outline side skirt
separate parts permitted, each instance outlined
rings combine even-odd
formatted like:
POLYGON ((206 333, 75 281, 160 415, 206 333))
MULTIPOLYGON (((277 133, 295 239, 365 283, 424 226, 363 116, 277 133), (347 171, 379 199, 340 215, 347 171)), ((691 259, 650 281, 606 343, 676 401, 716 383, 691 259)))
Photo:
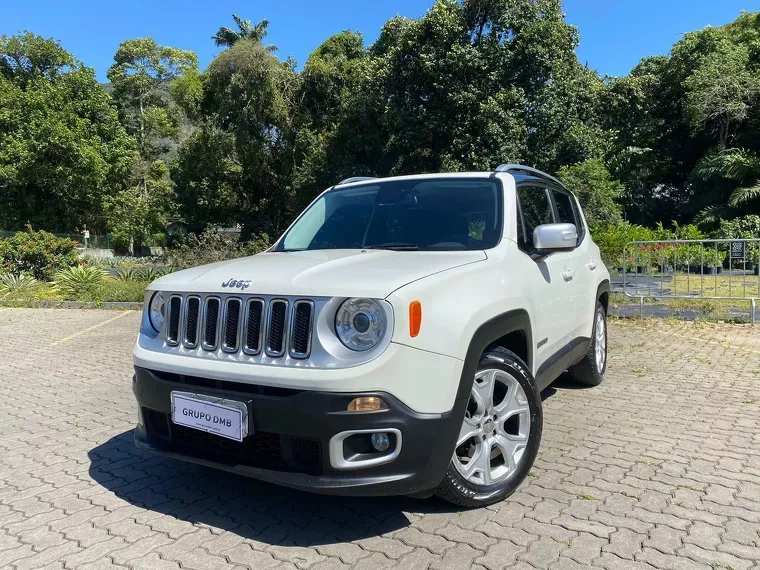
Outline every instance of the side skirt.
POLYGON ((544 390, 566 370, 581 361, 587 353, 590 345, 590 338, 578 337, 567 344, 561 349, 541 364, 536 374, 536 382, 539 390, 544 390))

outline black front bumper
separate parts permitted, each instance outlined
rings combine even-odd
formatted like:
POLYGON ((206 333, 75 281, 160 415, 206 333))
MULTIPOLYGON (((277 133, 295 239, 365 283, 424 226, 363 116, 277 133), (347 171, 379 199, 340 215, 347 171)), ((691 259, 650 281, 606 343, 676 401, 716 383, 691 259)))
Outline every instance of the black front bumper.
POLYGON ((295 488, 323 493, 350 495, 388 495, 423 494, 435 488, 442 480, 452 455, 466 401, 458 400, 448 414, 421 414, 414 412, 388 393, 333 393, 275 388, 158 372, 136 367, 132 387, 144 420, 135 430, 135 442, 139 448, 176 458, 222 469, 254 478, 295 488), (250 423, 249 434, 241 443, 174 424, 171 420, 170 393, 175 390, 237 400, 246 404, 250 423), (335 434, 349 430, 394 429, 401 430, 401 453, 389 463, 358 469, 334 469, 330 463, 329 442, 335 434), (367 413, 346 412, 348 404, 356 396, 378 395, 389 404, 389 410, 367 413))

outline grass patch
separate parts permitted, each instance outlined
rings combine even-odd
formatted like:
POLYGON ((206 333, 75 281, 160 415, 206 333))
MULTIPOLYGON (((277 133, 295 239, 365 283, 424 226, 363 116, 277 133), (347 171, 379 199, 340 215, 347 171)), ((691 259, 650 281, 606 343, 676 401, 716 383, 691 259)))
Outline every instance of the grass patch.
MULTIPOLYGON (((680 298, 654 297, 645 297, 645 306, 653 304, 666 307, 674 311, 695 310, 701 315, 698 320, 713 322, 723 322, 737 320, 735 316, 731 315, 730 310, 749 312, 750 303, 746 300, 720 299, 680 298)), ((639 297, 629 297, 621 293, 612 293, 610 297, 611 306, 638 304, 639 297)))
POLYGON ((97 283, 86 283, 61 288, 52 283, 44 282, 38 282, 26 289, 14 294, 9 294, 2 298, 3 304, 12 307, 22 307, 36 305, 43 301, 64 301, 87 302, 143 302, 144 294, 148 281, 121 281, 108 277, 97 283))
POLYGON ((596 500, 596 499, 593 495, 587 494, 574 493, 575 497, 579 499, 586 500, 596 500))

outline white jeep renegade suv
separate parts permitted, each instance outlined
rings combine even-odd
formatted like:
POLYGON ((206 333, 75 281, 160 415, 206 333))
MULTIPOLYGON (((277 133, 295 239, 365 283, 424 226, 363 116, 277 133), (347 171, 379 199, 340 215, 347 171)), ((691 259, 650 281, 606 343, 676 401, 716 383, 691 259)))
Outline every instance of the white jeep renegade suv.
POLYGON ((146 292, 146 309, 134 351, 135 376, 132 384, 140 415, 134 438, 140 448, 296 488, 335 494, 440 496, 464 506, 487 505, 509 496, 526 476, 536 456, 542 432, 542 391, 566 369, 582 385, 599 385, 606 370, 606 314, 610 277, 590 236, 577 200, 553 177, 522 165, 502 165, 493 172, 348 179, 320 194, 268 252, 170 274, 155 281, 146 292))

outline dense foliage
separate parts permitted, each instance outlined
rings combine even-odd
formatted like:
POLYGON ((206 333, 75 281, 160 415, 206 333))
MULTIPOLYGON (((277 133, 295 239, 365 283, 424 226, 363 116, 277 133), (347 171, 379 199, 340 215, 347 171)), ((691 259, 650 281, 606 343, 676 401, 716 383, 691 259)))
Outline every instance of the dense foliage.
POLYGON ((190 234, 184 242, 170 253, 169 260, 174 269, 184 269, 197 266, 260 253, 270 247, 268 235, 264 234, 260 238, 247 242, 241 242, 238 233, 229 233, 219 232, 210 227, 199 235, 190 234))
MULTIPOLYGON (((85 224, 100 232, 109 231, 123 250, 163 230, 167 216, 178 217, 197 235, 209 225, 241 228, 245 243, 265 234, 278 235, 320 191, 349 175, 388 175, 438 171, 490 170, 501 162, 521 162, 554 172, 578 194, 600 242, 611 244, 661 222, 698 223, 702 230, 757 232, 756 225, 726 226, 720 223, 760 213, 760 13, 744 13, 729 25, 686 33, 668 54, 645 58, 624 77, 603 77, 579 62, 575 54, 580 32, 565 21, 561 0, 437 0, 421 19, 394 18, 386 22, 374 44, 366 46, 360 34, 348 31, 327 38, 297 71, 296 61, 278 58, 275 47, 263 45, 269 22, 252 23, 234 15, 235 28, 221 26, 211 39, 224 50, 201 72, 194 53, 141 38, 124 41, 115 54, 107 91, 95 81, 93 73, 55 42, 27 33, 0 39, 0 229, 19 229, 28 223, 51 230, 77 231, 85 224)), ((204 234, 177 256, 213 258, 220 248, 239 255, 238 244, 203 244, 217 238, 204 234)))
POLYGON ((48 279, 57 271, 65 269, 77 262, 78 256, 76 249, 77 243, 69 239, 55 237, 51 234, 43 231, 20 232, 8 239, 0 239, 0 273, 5 273, 17 276, 28 275, 40 280, 48 279))
POLYGON ((69 231, 78 229, 84 224, 104 224, 102 217, 104 200, 118 191, 133 165, 135 154, 135 143, 120 124, 111 98, 96 81, 93 70, 78 62, 55 42, 26 32, 18 36, 0 38, 0 229, 20 229, 28 223, 51 231, 69 231))

